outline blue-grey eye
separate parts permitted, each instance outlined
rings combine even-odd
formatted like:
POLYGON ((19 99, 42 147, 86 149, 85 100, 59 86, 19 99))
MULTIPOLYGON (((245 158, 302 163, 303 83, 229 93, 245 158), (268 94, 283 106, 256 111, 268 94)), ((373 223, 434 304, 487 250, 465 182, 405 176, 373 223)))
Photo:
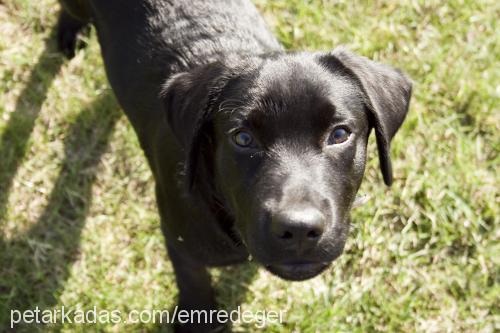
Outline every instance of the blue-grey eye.
POLYGON ((248 147, 252 144, 253 140, 252 135, 249 133, 243 130, 240 130, 233 135, 233 140, 235 143, 237 145, 241 147, 248 147))
POLYGON ((347 128, 340 127, 333 130, 335 131, 332 132, 328 141, 328 144, 339 144, 344 142, 348 140, 350 133, 347 128))

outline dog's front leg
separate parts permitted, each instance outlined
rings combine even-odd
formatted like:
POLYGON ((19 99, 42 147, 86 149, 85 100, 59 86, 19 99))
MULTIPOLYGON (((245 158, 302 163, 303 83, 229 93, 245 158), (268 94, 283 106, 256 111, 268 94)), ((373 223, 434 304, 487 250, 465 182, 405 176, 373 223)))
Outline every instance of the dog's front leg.
POLYGON ((179 291, 178 311, 185 310, 190 316, 185 316, 182 324, 179 317, 176 320, 175 330, 177 333, 184 332, 196 333, 200 332, 221 332, 223 329, 222 325, 218 324, 212 310, 217 309, 216 305, 214 293, 211 283, 210 275, 205 267, 191 258, 181 253, 174 248, 167 245, 169 256, 175 271, 176 279, 179 291), (189 322, 185 322, 187 317, 189 322), (210 323, 211 315, 213 318, 210 323), (204 319, 208 319, 206 323, 204 319))

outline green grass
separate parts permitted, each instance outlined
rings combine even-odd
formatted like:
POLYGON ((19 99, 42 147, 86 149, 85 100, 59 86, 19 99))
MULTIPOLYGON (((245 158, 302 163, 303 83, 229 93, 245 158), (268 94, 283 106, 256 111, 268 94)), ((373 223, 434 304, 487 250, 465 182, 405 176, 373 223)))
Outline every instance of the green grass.
MULTIPOLYGON (((410 113, 392 146, 396 182, 390 190, 382 186, 374 142, 370 142, 370 159, 361 192, 370 196, 369 203, 353 212, 353 227, 344 255, 325 274, 304 283, 285 283, 252 264, 212 271, 221 305, 228 310, 241 303, 244 310, 286 310, 284 325, 269 325, 265 332, 494 332, 500 330, 500 242, 499 213, 500 87, 499 2, 494 0, 408 1, 343 1, 255 0, 283 44, 290 49, 327 50, 343 43, 362 55, 403 68, 415 81, 410 113)), ((154 200, 152 177, 132 129, 120 111, 107 82, 94 32, 88 40, 89 46, 80 52, 69 62, 54 51, 53 32, 58 6, 54 0, 0 0, 0 332, 9 331, 10 309, 92 308, 127 311, 134 309, 171 309, 177 296, 172 269, 165 251, 154 200)), ((17 328, 19 332, 53 331, 74 332, 148 332, 161 330, 157 325, 64 325, 44 326, 25 325, 17 328)), ((235 332, 257 332, 255 325, 235 325, 235 332)))

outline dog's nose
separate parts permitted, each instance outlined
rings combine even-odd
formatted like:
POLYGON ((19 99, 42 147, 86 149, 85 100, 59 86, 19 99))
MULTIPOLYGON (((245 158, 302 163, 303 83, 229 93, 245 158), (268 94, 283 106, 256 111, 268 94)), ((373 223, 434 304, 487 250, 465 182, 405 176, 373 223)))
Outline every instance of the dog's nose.
POLYGON ((284 211, 272 215, 271 230, 275 237, 291 245, 299 247, 304 246, 310 246, 316 244, 324 232, 325 228, 325 217, 317 208, 307 208, 305 209, 284 211))

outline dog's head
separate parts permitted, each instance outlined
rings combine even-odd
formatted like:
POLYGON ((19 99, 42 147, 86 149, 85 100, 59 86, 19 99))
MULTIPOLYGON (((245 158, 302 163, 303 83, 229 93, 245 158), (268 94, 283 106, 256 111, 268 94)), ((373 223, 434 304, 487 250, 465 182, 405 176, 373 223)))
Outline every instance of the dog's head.
POLYGON ((371 128, 375 129, 381 169, 386 184, 391 185, 390 141, 402 123, 407 112, 411 93, 411 82, 400 71, 337 48, 330 53, 299 54, 268 57, 234 65, 217 63, 200 67, 192 71, 175 75, 168 81, 162 94, 169 123, 180 144, 186 151, 186 185, 191 192, 203 198, 212 207, 222 207, 230 218, 231 228, 247 247, 250 254, 270 271, 285 279, 300 280, 312 277, 324 270, 342 252, 349 226, 349 212, 362 179, 365 167, 367 142, 371 128))

